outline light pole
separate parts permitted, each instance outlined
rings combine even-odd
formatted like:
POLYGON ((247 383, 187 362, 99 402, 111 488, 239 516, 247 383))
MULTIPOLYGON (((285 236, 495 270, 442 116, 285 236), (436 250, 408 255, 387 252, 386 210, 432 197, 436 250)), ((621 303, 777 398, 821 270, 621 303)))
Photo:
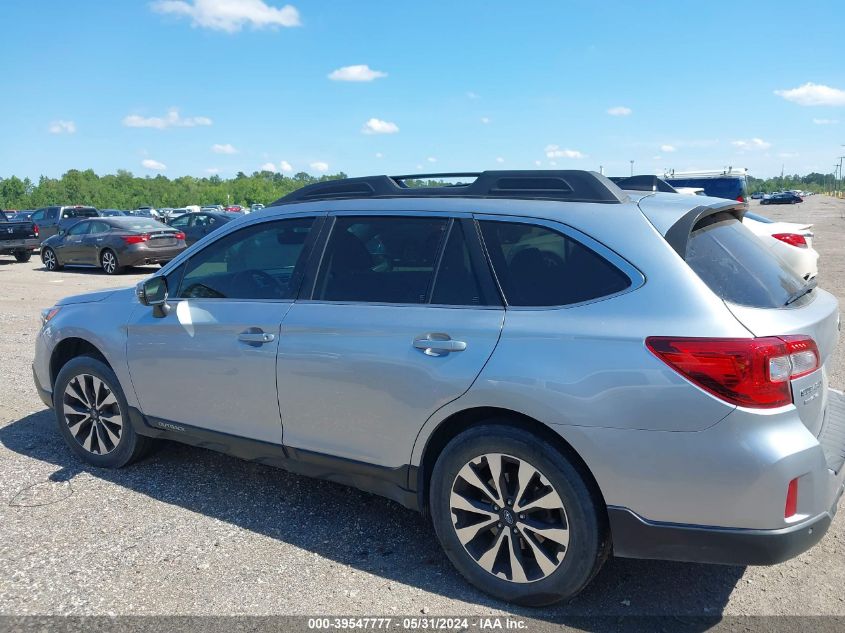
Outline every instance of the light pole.
POLYGON ((634 160, 630 160, 630 175, 633 176, 634 174, 634 160))

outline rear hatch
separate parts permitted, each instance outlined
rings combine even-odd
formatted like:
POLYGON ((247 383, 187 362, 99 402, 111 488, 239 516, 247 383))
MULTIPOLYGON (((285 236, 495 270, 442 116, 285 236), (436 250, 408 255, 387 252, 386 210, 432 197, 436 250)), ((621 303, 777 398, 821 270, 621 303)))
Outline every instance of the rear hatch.
POLYGON ((738 321, 755 337, 809 336, 816 342, 819 354, 819 368, 811 373, 791 380, 793 402, 804 425, 817 437, 823 434, 825 415, 830 399, 838 401, 839 395, 828 390, 826 366, 838 342, 840 322, 838 301, 832 294, 809 285, 795 274, 788 264, 774 254, 741 222, 743 208, 712 201, 682 213, 675 202, 653 196, 640 201, 640 208, 689 266, 725 304, 738 321))

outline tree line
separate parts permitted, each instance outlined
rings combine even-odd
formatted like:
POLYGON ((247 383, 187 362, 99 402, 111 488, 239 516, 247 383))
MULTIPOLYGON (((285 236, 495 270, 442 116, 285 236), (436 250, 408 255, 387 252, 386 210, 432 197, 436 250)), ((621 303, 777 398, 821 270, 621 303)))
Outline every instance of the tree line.
MULTIPOLYGON (((187 205, 236 204, 247 206, 256 203, 267 204, 303 186, 317 182, 347 177, 343 172, 317 177, 301 172, 291 176, 267 171, 256 171, 250 175, 240 172, 233 178, 223 179, 216 175, 202 178, 187 176, 170 179, 162 175, 151 177, 136 176, 125 170, 119 170, 114 174, 99 176, 92 170, 77 170, 71 169, 59 178, 40 177, 37 182, 12 176, 0 180, 0 209, 34 209, 46 206, 83 204, 102 208, 133 209, 143 206, 179 208, 187 205)), ((831 189, 833 175, 814 172, 803 176, 797 174, 767 179, 748 177, 749 194, 757 191, 770 192, 783 189, 797 189, 821 192, 831 189)), ((409 186, 443 184, 438 182, 408 181, 409 186)))
POLYGON ((37 182, 13 176, 0 180, 0 209, 33 209, 53 205, 90 205, 98 208, 133 209, 144 206, 180 208, 189 205, 238 204, 246 206, 256 203, 267 204, 303 186, 321 181, 345 178, 344 172, 316 177, 303 172, 290 176, 267 171, 259 171, 249 175, 239 172, 234 178, 224 179, 216 175, 202 178, 187 176, 170 179, 162 175, 151 177, 136 176, 125 170, 119 170, 114 174, 99 176, 91 169, 82 171, 71 169, 59 178, 40 177, 37 182))

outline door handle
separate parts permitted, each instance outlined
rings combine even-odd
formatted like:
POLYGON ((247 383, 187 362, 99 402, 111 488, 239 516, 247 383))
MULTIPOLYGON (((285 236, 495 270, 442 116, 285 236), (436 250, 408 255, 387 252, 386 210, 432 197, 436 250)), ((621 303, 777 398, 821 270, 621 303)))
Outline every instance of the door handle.
POLYGON ((448 334, 433 333, 417 338, 413 341, 413 346, 417 349, 422 350, 426 355, 433 356, 440 356, 455 352, 464 351, 467 347, 466 342, 452 339, 448 334))
POLYGON ((255 345, 259 345, 271 342, 275 340, 275 335, 271 333, 267 333, 262 331, 251 331, 247 330, 239 334, 238 339, 239 341, 255 345))

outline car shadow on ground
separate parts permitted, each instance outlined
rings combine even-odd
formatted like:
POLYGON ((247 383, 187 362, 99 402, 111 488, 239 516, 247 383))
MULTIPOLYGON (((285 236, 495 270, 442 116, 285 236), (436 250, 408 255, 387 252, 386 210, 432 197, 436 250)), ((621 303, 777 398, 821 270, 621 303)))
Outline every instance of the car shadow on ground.
POLYGON ((703 630, 717 621, 744 569, 740 567, 610 559, 590 586, 571 603, 538 609, 522 608, 500 602, 474 589, 454 570, 440 548, 429 521, 391 501, 333 483, 316 480, 198 448, 165 441, 151 457, 122 470, 97 469, 82 462, 71 453, 56 430, 53 412, 46 409, 0 427, 0 442, 11 451, 58 467, 49 479, 53 481, 72 481, 77 474, 86 473, 167 504, 175 505, 284 542, 344 565, 454 599, 480 604, 533 619, 568 623, 590 630, 611 630, 618 616, 646 615, 671 616, 671 630, 703 630))

